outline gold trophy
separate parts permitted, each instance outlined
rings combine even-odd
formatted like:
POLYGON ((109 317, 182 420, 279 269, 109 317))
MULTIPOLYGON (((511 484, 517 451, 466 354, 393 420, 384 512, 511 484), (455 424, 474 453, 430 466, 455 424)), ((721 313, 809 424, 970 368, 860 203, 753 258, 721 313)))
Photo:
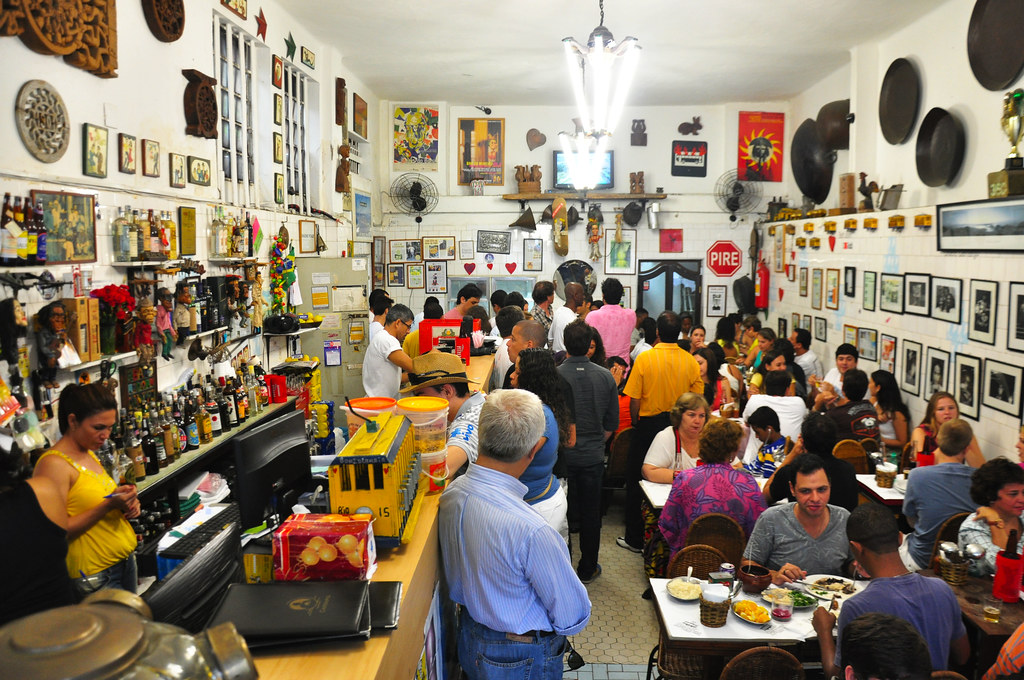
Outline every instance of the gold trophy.
POLYGON ((1024 158, 1018 148, 1024 135, 1024 90, 1017 89, 1004 95, 1002 108, 1001 125, 1011 144, 1011 149, 1005 160, 1004 169, 988 174, 989 198, 998 198, 1024 194, 1024 158))

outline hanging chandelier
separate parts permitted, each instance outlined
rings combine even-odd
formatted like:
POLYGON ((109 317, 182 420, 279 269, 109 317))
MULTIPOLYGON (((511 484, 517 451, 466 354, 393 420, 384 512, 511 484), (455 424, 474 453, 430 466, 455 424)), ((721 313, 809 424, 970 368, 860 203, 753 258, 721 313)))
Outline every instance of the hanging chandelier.
POLYGON ((600 23, 590 34, 586 45, 582 45, 571 37, 565 38, 563 44, 578 112, 575 133, 560 132, 559 137, 572 181, 576 189, 581 191, 592 188, 598 184, 612 133, 622 113, 638 62, 640 47, 636 38, 628 36, 616 44, 612 34, 604 25, 603 0, 599 0, 600 23))

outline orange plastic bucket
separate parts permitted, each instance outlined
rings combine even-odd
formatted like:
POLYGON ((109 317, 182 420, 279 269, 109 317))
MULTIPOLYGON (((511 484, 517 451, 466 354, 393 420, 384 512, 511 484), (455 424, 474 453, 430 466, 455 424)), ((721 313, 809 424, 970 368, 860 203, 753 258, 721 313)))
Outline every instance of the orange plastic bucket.
POLYGON ((386 412, 394 412, 397 403, 395 399, 384 397, 365 397, 348 400, 344 410, 347 418, 349 436, 350 440, 366 420, 386 412), (352 405, 350 410, 347 405, 352 405))
POLYGON ((434 397, 409 397, 397 401, 396 413, 408 417, 414 427, 414 435, 417 454, 432 453, 445 449, 447 437, 447 429, 448 403, 445 399, 434 397))

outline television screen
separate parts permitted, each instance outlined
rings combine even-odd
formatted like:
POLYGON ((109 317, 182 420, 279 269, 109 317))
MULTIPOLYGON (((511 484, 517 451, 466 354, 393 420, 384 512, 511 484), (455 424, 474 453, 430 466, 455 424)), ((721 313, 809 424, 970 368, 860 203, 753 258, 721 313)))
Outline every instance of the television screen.
MULTIPOLYGON (((564 151, 556 149, 553 153, 554 161, 554 189, 574 189, 564 151)), ((593 189, 609 189, 614 187, 614 151, 604 151, 604 160, 598 182, 593 189)))

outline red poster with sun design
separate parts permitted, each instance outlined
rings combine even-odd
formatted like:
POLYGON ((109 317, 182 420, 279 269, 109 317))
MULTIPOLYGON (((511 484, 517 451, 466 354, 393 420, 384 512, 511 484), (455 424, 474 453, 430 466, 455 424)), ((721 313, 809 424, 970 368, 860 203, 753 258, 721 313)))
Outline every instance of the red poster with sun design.
POLYGON ((781 113, 741 111, 739 115, 738 136, 738 179, 749 181, 765 181, 778 182, 782 181, 782 170, 784 127, 785 114, 781 113))

